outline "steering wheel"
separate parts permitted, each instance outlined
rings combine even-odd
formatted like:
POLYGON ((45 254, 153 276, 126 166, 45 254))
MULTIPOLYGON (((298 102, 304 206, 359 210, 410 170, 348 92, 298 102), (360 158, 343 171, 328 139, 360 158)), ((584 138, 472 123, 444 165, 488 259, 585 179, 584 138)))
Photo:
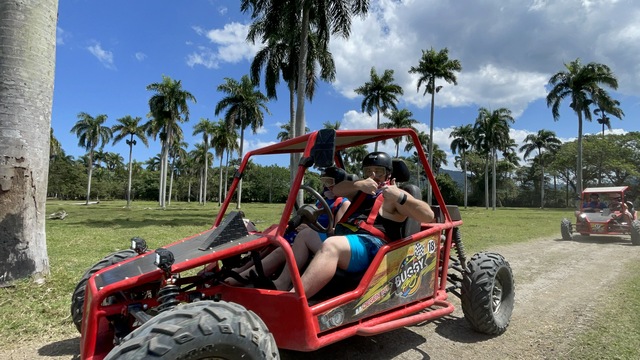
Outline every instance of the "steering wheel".
POLYGON ((298 208, 296 206, 296 214, 290 221, 290 226, 294 228, 303 223, 307 225, 316 232, 327 233, 334 227, 334 217, 330 207, 324 197, 314 189, 312 187, 303 184, 300 188, 309 192, 315 199, 319 201, 322 206, 320 209, 315 205, 311 204, 304 204, 298 208), (319 217, 324 214, 327 216, 329 221, 327 226, 323 226, 318 220, 319 217))

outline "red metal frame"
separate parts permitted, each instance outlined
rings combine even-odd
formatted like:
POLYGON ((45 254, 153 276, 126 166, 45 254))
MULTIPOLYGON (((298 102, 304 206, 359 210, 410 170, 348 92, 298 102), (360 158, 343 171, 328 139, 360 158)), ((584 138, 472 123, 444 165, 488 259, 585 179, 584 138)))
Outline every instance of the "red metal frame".
MULTIPOLYGON (((354 335, 373 335, 444 316, 453 312, 454 306, 447 300, 446 283, 453 228, 462 225, 462 221, 452 221, 416 133, 409 129, 386 129, 382 130, 336 130, 336 150, 342 150, 349 147, 397 137, 409 137, 414 142, 417 154, 423 165, 444 219, 442 223, 422 224, 422 230, 408 238, 383 246, 358 285, 354 290, 314 305, 308 304, 291 248, 283 236, 295 202, 295 196, 289 196, 278 224, 271 227, 254 240, 218 251, 205 252, 202 256, 172 265, 172 272, 177 273, 214 263, 229 256, 272 245, 284 248, 295 291, 291 293, 281 291, 235 287, 222 284, 207 288, 197 288, 206 295, 216 295, 227 301, 236 302, 257 313, 267 325, 280 348, 302 351, 314 350, 354 335), (388 262, 407 253, 417 262, 418 243, 436 247, 433 252, 420 259, 424 263, 429 262, 429 266, 420 270, 421 279, 432 280, 432 288, 425 288, 432 295, 422 298, 405 298, 399 306, 384 308, 389 303, 372 296, 367 299, 381 309, 375 313, 367 314, 349 323, 339 324, 332 328, 322 330, 318 319, 337 309, 346 308, 357 302, 366 299, 374 282, 386 281, 390 284, 397 269, 387 267, 388 262)), ((97 272, 87 283, 81 342, 81 359, 103 359, 112 347, 113 334, 106 316, 126 313, 126 304, 103 306, 104 300, 111 295, 150 283, 162 283, 164 274, 159 269, 137 276, 124 279, 100 289, 96 287, 96 278, 113 267, 109 267, 97 272)), ((220 225, 230 204, 232 196, 241 181, 241 176, 250 158, 259 155, 298 152, 305 158, 310 155, 318 133, 314 132, 302 136, 249 152, 245 155, 213 226, 208 232, 220 225)), ((298 194, 306 169, 301 163, 298 168, 290 194, 298 194)), ((137 302, 153 307, 157 305, 156 299, 145 299, 137 302)), ((175 242, 169 246, 181 243, 197 237, 205 232, 175 242)), ((140 258, 136 257, 115 265, 119 266, 140 258)), ((152 252, 139 256, 154 256, 152 252)))

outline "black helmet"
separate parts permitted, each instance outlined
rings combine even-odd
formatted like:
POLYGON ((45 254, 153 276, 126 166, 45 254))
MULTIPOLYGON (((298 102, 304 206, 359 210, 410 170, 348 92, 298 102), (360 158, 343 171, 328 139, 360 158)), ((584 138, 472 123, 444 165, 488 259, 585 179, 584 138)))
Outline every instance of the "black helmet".
POLYGON ((393 169, 392 160, 390 156, 384 152, 372 152, 367 155, 363 160, 362 167, 377 166, 384 167, 389 175, 393 169))
POLYGON ((346 179, 347 174, 346 173, 343 169, 333 166, 325 169, 321 171, 320 177, 330 177, 334 179, 336 184, 346 179))

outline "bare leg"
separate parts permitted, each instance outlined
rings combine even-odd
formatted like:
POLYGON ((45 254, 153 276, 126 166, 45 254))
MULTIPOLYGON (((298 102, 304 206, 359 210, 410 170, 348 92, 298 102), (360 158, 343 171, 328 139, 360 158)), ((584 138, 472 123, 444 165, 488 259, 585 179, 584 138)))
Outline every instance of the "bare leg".
MULTIPOLYGON (((297 266, 300 271, 307 263, 310 255, 316 253, 322 245, 322 242, 317 232, 309 228, 304 228, 296 237, 292 245, 292 249, 297 266)), ((288 267, 285 266, 279 276, 274 282, 277 289, 284 290, 288 290, 291 285, 291 275, 288 267)))
POLYGON ((302 276, 302 282, 307 298, 311 297, 324 287, 332 278, 335 274, 337 267, 343 269, 347 269, 350 260, 351 252, 349 243, 346 237, 342 236, 334 236, 328 238, 324 243, 302 276))

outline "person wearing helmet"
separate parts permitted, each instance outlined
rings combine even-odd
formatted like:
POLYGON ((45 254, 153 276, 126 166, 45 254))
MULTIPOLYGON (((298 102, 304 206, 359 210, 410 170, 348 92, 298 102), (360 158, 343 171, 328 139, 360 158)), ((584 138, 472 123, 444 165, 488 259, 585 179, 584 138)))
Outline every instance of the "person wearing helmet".
MULTIPOLYGON (((303 224, 296 229, 293 229, 290 234, 285 234, 285 237, 291 242, 292 248, 297 265, 300 267, 308 262, 309 257, 316 252, 322 246, 322 242, 328 237, 327 233, 318 232, 303 224)), ((329 206, 335 220, 340 219, 349 207, 350 202, 347 198, 336 196, 332 191, 334 186, 350 176, 343 169, 332 166, 323 170, 320 175, 320 179, 323 186, 322 195, 329 206)), ((267 255, 262 261, 263 270, 269 277, 277 271, 286 260, 286 257, 282 248, 278 248, 267 255)), ((264 286, 276 289, 289 289, 291 282, 289 270, 285 267, 273 284, 261 284, 264 286)), ((241 272, 239 276, 245 279, 256 281, 255 266, 251 267, 241 272)), ((317 218, 318 223, 325 227, 329 226, 329 218, 325 213, 317 218)), ((239 285, 240 281, 233 279, 229 279, 227 283, 233 285, 239 285)), ((320 209, 322 205, 319 200, 315 205, 320 209)), ((333 229, 329 229, 328 233, 333 234, 333 229)))
POLYGON ((345 214, 335 227, 335 235, 326 239, 302 276, 302 282, 307 298, 312 297, 329 282, 335 274, 337 268, 355 273, 365 270, 377 252, 385 243, 402 238, 402 228, 406 219, 410 217, 422 223, 432 222, 435 214, 427 203, 398 188, 392 175, 392 158, 384 152, 371 152, 362 161, 363 179, 342 181, 334 186, 333 193, 353 200, 345 214))

